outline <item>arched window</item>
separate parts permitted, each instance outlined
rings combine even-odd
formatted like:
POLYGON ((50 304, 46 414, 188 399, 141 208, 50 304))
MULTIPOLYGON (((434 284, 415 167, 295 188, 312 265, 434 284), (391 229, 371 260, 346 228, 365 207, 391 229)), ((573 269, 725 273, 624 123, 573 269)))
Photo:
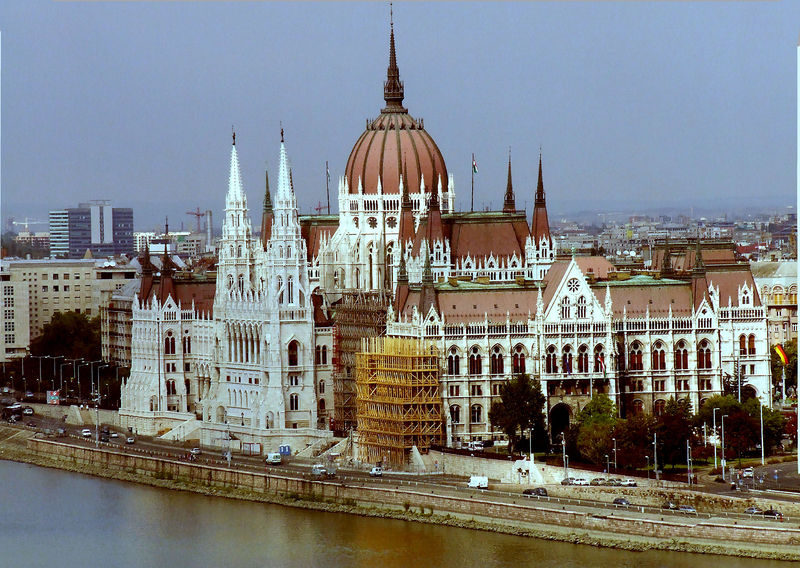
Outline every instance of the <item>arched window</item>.
POLYGON ((326 345, 322 345, 322 364, 325 365, 327 364, 327 358, 328 350, 326 345))
POLYGON ((448 357, 448 375, 460 375, 460 358, 457 350, 454 346, 450 350, 448 357))
POLYGON ((288 366, 298 366, 298 353, 299 345, 296 340, 292 340, 288 346, 288 366))
POLYGON ((700 342, 698 349, 698 369, 711 369, 711 354, 710 343, 705 339, 700 342))
POLYGON ((747 290, 743 290, 741 296, 741 304, 744 305, 750 305, 751 301, 749 293, 747 290))
POLYGON ((460 411, 460 405, 451 405, 450 408, 450 414, 452 423, 457 424, 461 422, 460 411))
POLYGON ((584 345, 581 345, 578 350, 578 373, 588 373, 589 371, 588 346, 584 345))
POLYGON ((636 399, 633 401, 632 408, 632 413, 635 415, 639 415, 643 414, 644 408, 644 406, 642 400, 636 399))
POLYGON ((513 374, 517 375, 526 373, 525 354, 524 349, 522 345, 517 345, 514 349, 512 357, 512 364, 513 374))
POLYGON ((498 346, 494 346, 491 353, 490 358, 490 373, 493 375, 499 375, 503 374, 503 354, 501 348, 498 346))
POLYGON ((663 415, 665 409, 666 403, 663 399, 659 399, 654 403, 653 414, 657 417, 663 415))
POLYGON ((289 276, 287 280, 287 295, 288 303, 290 304, 294 303, 293 277, 289 276))
POLYGON ((481 355, 477 346, 475 346, 470 350, 469 361, 469 375, 478 375, 482 374, 482 360, 481 355))
POLYGON ((164 351, 166 355, 174 355, 176 351, 175 350, 176 344, 175 339, 173 336, 172 331, 168 331, 165 340, 165 344, 164 351))
POLYGON ((561 302, 561 319, 570 319, 570 301, 568 297, 564 297, 561 302))
POLYGON ((572 374, 573 366, 572 368, 573 359, 573 355, 572 351, 571 346, 568 345, 563 348, 562 355, 562 371, 567 374, 572 374))
POLYGON ((652 370, 666 370, 666 362, 664 344, 659 341, 654 344, 654 347, 652 353, 652 370))
POLYGON ((674 353, 675 365, 675 370, 688 370, 688 350, 686 346, 686 342, 682 340, 677 343, 674 353))
POLYGON ((191 352, 191 337, 187 335, 185 335, 182 342, 183 344, 183 353, 186 354, 190 354, 191 352))
POLYGON ((318 404, 320 413, 321 412, 324 412, 326 407, 325 399, 320 399, 318 404))
POLYGON ((237 257, 241 257, 242 255, 242 249, 241 245, 238 245, 237 248, 237 257))
POLYGON ((299 408, 299 398, 297 394, 293 393, 289 395, 289 406, 290 411, 297 411, 299 408))
POLYGON ((176 390, 175 381, 173 380, 167 380, 166 385, 167 395, 174 395, 176 394, 176 390))
POLYGON ((586 318, 587 310, 587 302, 585 296, 580 296, 577 301, 577 318, 586 318))
POLYGON ((320 366, 321 362, 321 354, 322 350, 321 346, 316 346, 315 349, 315 364, 320 366))
POLYGON ((594 372, 598 373, 601 372, 606 372, 604 357, 604 350, 603 345, 599 344, 594 347, 594 372))
POLYGON ((743 333, 739 338, 739 352, 741 356, 747 355, 747 339, 746 337, 743 333))
POLYGON ((238 284, 239 290, 242 294, 244 291, 244 276, 240 274, 238 277, 238 284))
POLYGON ((643 370, 642 352, 642 348, 640 342, 634 342, 631 346, 629 354, 629 370, 643 370))
POLYGON ((755 335, 754 334, 750 334, 748 338, 748 354, 751 355, 755 355, 756 353, 755 335))
POLYGON ((278 276, 276 280, 276 290, 278 294, 278 302, 283 304, 284 298, 283 283, 282 278, 283 277, 278 276))
POLYGON ((471 423, 475 424, 482 422, 482 406, 477 404, 471 406, 471 423))
POLYGON ((545 368, 545 373, 558 373, 558 356, 556 352, 556 348, 554 345, 550 345, 547 349, 546 361, 545 368))
POLYGON ((231 289, 232 288, 234 283, 234 279, 233 275, 229 274, 228 273, 227 280, 227 285, 228 289, 231 289))
POLYGON ((318 390, 319 394, 324 394, 325 392, 325 382, 322 380, 320 380, 318 384, 318 390))

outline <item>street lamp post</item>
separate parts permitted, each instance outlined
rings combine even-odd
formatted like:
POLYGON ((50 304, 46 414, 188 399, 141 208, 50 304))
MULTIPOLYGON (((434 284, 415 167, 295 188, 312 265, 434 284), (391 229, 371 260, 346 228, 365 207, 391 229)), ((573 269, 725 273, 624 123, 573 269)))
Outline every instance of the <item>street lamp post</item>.
POLYGON ((562 447, 562 457, 564 469, 564 476, 565 480, 568 476, 567 459, 565 448, 565 440, 563 437, 563 432, 562 434, 562 441, 561 439, 562 447))
POLYGON ((723 481, 726 481, 725 474, 726 463, 725 450, 725 428, 724 419, 729 415, 722 415, 722 454, 721 459, 722 471, 722 475, 723 481))
POLYGON ((650 477, 650 456, 648 455, 644 456, 646 457, 647 467, 646 465, 648 480, 649 483, 650 477))
POLYGON ((615 473, 616 473, 618 469, 617 454, 617 442, 615 438, 612 438, 613 444, 614 464, 615 473))
MULTIPOLYGON (((99 446, 99 405, 101 400, 100 389, 100 369, 111 366, 106 364, 98 366, 97 371, 97 386, 95 399, 96 419, 96 446, 99 446)), ((93 377, 91 377, 91 378, 93 382, 93 377)))
POLYGON ((720 408, 713 408, 713 428, 714 442, 714 469, 718 468, 717 467, 717 440, 716 435, 717 437, 716 422, 716 413, 720 408))
POLYGON ((761 447, 761 466, 765 465, 765 457, 764 438, 764 434, 763 411, 763 406, 759 400, 760 413, 761 447))
POLYGON ((655 472, 655 480, 658 485, 659 479, 659 475, 657 455, 657 433, 654 433, 654 440, 653 444, 654 448, 654 456, 653 460, 655 472))
POLYGON ((610 474, 610 463, 608 454, 605 455, 606 463, 606 468, 607 476, 611 475, 610 474))
POLYGON ((690 487, 692 483, 692 465, 691 450, 690 441, 688 438, 686 442, 687 458, 687 482, 690 487))

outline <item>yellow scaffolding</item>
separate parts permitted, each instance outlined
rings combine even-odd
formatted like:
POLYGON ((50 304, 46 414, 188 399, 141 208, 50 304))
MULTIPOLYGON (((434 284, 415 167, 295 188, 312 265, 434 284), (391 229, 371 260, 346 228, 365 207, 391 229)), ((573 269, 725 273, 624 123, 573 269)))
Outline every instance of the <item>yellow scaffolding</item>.
POLYGON ((442 399, 440 390, 438 353, 435 346, 414 339, 377 337, 362 339, 362 351, 356 354, 356 402, 359 438, 359 459, 364 462, 402 467, 407 463, 411 448, 415 446, 422 452, 426 452, 432 444, 440 443, 442 435, 442 399))

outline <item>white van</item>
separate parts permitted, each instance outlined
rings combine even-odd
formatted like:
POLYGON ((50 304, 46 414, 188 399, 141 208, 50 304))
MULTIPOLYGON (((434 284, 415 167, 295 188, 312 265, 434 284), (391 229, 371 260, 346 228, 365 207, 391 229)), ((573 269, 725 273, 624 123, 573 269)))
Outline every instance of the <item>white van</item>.
POLYGON ((484 476, 471 476, 468 485, 469 488, 488 489, 488 477, 484 476))
POLYGON ((265 459, 265 463, 271 465, 280 465, 282 462, 282 457, 280 453, 268 453, 265 459))

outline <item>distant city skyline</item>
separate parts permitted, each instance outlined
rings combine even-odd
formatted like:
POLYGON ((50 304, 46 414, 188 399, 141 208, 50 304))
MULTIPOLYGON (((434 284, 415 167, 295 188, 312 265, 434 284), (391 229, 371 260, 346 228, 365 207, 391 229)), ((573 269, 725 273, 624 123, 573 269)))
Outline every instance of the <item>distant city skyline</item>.
MULTIPOLYGON (((542 147, 548 206, 556 217, 589 210, 651 212, 662 208, 729 211, 748 209, 783 211, 796 200, 796 54, 800 7, 795 3, 529 3, 399 3, 393 7, 400 75, 405 84, 405 105, 436 140, 455 179, 458 210, 469 209, 471 153, 476 154, 475 207, 501 208, 510 146, 517 206, 532 208, 538 155, 542 147)), ((253 220, 262 206, 264 166, 275 180, 281 121, 284 127, 301 212, 325 203, 325 162, 330 163, 332 212, 336 211, 337 181, 365 120, 380 113, 388 53, 388 4, 297 3, 154 4, 34 3, 12 0, 0 5, 2 41, 2 216, 46 220, 48 211, 92 199, 109 199, 114 207, 133 207, 138 231, 162 226, 167 214, 172 228, 195 226, 189 209, 222 211, 227 181, 231 124, 235 126, 245 187, 253 220)))

